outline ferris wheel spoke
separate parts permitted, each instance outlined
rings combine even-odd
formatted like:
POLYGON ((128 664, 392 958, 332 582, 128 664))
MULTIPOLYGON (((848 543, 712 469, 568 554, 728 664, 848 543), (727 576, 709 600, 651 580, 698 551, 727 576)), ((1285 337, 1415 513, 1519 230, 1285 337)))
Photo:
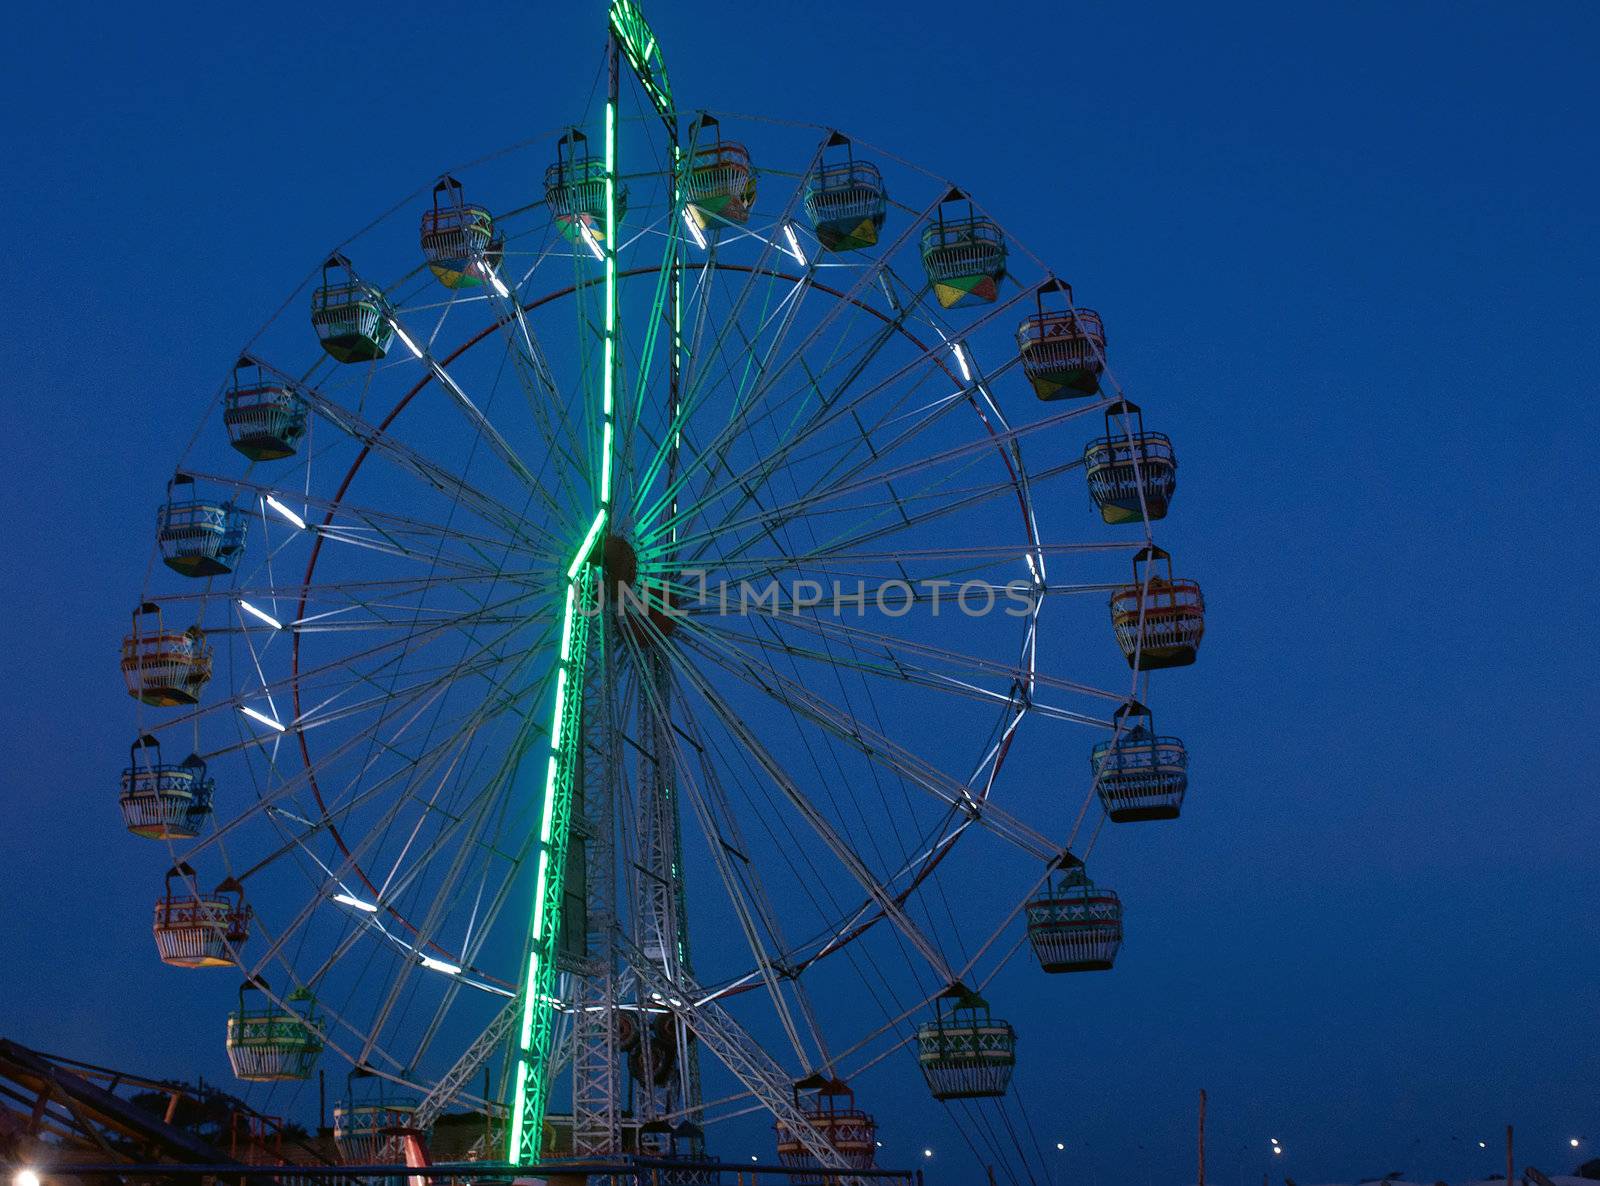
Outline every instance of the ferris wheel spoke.
POLYGON ((325 420, 344 434, 406 473, 466 508, 482 520, 508 531, 526 529, 527 516, 516 513, 445 466, 433 461, 389 432, 385 427, 371 424, 358 413, 343 406, 315 386, 301 383, 285 374, 261 364, 298 393, 325 420))
MULTIPOLYGON (((807 553, 745 556, 736 561, 720 555, 707 561, 709 567, 682 569, 678 576, 693 575, 704 582, 717 573, 739 571, 747 581, 769 578, 786 571, 817 565, 841 576, 867 578, 865 573, 837 571, 837 566, 843 559, 865 555, 849 551, 899 536, 1006 494, 1016 495, 1016 484, 1008 480, 981 487, 954 490, 926 489, 859 506, 841 508, 841 513, 877 512, 882 525, 862 527, 855 535, 845 536, 807 553), (942 500, 924 510, 911 510, 912 505, 934 499, 942 500)), ((1037 548, 1019 544, 1013 554, 1037 560, 1037 548)), ((669 573, 650 573, 665 578, 669 573)))
POLYGON ((839 709, 806 688, 771 669, 760 668, 746 656, 695 639, 684 643, 711 663, 800 716, 928 794, 964 814, 1035 859, 1050 860, 1060 851, 1058 846, 987 799, 980 799, 963 783, 914 755, 876 730, 839 709))
MULTIPOLYGON (((772 972, 781 973, 794 994, 820 1062, 826 1064, 831 1061, 826 1040, 793 954, 795 950, 785 936, 785 928, 768 892, 759 865, 746 859, 742 864, 750 902, 763 930, 772 937, 777 948, 762 971, 781 1010, 782 1006, 781 986, 772 972)), ((686 720, 686 727, 695 746, 703 779, 716 805, 714 828, 718 850, 725 844, 731 844, 734 852, 742 854, 750 851, 722 779, 710 759, 711 743, 693 716, 686 720)), ((791 1039, 803 1065, 808 1063, 807 1057, 790 1024, 791 1039)), ((714 818, 708 806, 705 813, 708 819, 714 818)), ((736 892, 730 884, 729 893, 736 892)))
POLYGON ((860 273, 851 286, 790 354, 788 362, 766 374, 744 406, 751 407, 758 403, 772 384, 781 378, 792 361, 808 353, 840 317, 877 283, 878 276, 890 267, 890 262, 900 250, 917 232, 921 224, 938 206, 939 202, 935 201, 909 222, 906 227, 887 248, 881 249, 877 255, 860 273))
MULTIPOLYGON (((926 208, 861 274, 790 353, 784 362, 767 370, 745 401, 713 439, 681 470, 677 479, 641 517, 641 522, 649 522, 678 498, 695 472, 710 463, 723 464, 722 455, 738 434, 746 430, 749 411, 761 405, 767 394, 796 361, 809 352, 847 308, 856 307, 863 294, 872 288, 881 272, 888 268, 889 261, 912 236, 920 224, 940 204, 936 201, 926 208)), ((697 330, 703 323, 710 302, 702 300, 697 318, 697 330)), ((703 294, 706 287, 704 273, 696 292, 703 294)), ((695 502, 703 503, 707 495, 703 492, 695 502)))
MULTIPOLYGON (((782 433, 786 455, 808 442, 813 435, 829 427, 846 414, 854 415, 872 398, 885 391, 903 388, 906 379, 925 364, 933 363, 933 374, 941 374, 960 387, 960 391, 969 392, 978 384, 976 379, 958 379, 943 356, 951 350, 950 341, 941 334, 938 342, 922 343, 904 329, 905 321, 914 314, 914 306, 896 308, 894 318, 878 313, 884 324, 873 338, 875 345, 870 355, 856 363, 856 370, 863 370, 882 346, 896 334, 903 334, 917 350, 916 354, 885 379, 864 390, 839 407, 833 407, 843 388, 830 400, 821 402, 812 411, 810 420, 801 427, 791 422, 782 433)), ((1004 314, 1018 302, 1023 293, 1001 303, 968 326, 965 334, 974 334, 1004 314)), ((774 415, 778 409, 769 407, 763 415, 774 415)), ((893 414, 892 408, 885 418, 893 414)))
MULTIPOLYGON (((799 306, 813 279, 814 265, 797 260, 806 272, 796 280, 777 274, 771 265, 775 254, 784 251, 774 239, 762 236, 763 248, 755 264, 748 267, 738 297, 734 299, 722 321, 716 339, 708 352, 699 349, 705 323, 705 316, 697 318, 696 350, 691 354, 691 367, 686 377, 688 394, 682 409, 684 418, 691 416, 714 389, 714 385, 706 380, 710 363, 720 359, 730 331, 742 326, 744 311, 760 280, 765 280, 768 293, 780 279, 791 286, 778 302, 777 308, 764 319, 753 337, 758 341, 772 324, 779 326, 762 359, 752 367, 752 374, 758 381, 787 335, 799 306)), ((820 148, 800 182, 791 193, 778 222, 787 226, 803 193, 804 179, 820 157, 820 148)), ((710 307, 710 283, 705 283, 702 313, 710 307)), ((742 380, 734 403, 742 406, 744 388, 742 380)), ((754 353, 747 339, 744 345, 747 359, 754 353)), ((702 280, 715 272, 708 267, 702 270, 702 280)))
MULTIPOLYGON (((394 652, 375 670, 355 672, 346 663, 338 662, 320 670, 340 669, 352 675, 354 683, 335 685, 331 694, 298 715, 291 729, 301 733, 361 714, 374 705, 381 705, 385 697, 423 693, 437 686, 462 685, 479 676, 488 677, 500 664, 520 662, 519 656, 497 653, 496 649, 506 643, 524 624, 514 619, 492 642, 482 645, 469 657, 407 672, 415 682, 409 688, 385 687, 377 681, 386 668, 399 666, 411 654, 409 649, 394 652), (370 686, 374 693, 365 700, 350 702, 345 695, 352 687, 370 686), (331 707, 342 698, 347 702, 337 708, 331 707)), ((291 690, 296 690, 311 677, 302 675, 288 681, 291 690)), ((551 631, 547 630, 544 641, 547 646, 551 631)))
MULTIPOLYGON (((225 700, 211 702, 192 712, 172 719, 167 727, 179 726, 211 715, 229 715, 228 710, 244 711, 257 697, 289 694, 298 705, 307 690, 327 691, 326 696, 288 721, 277 720, 273 727, 278 735, 299 734, 345 720, 383 705, 386 698, 422 694, 431 688, 487 672, 507 660, 507 656, 493 654, 487 645, 470 661, 438 664, 432 669, 412 672, 415 683, 408 688, 384 687, 374 682, 383 671, 398 664, 421 645, 457 630, 464 623, 460 621, 403 634, 353 655, 333 659, 318 667, 294 673, 240 690, 225 700), (363 686, 373 689, 365 699, 352 701, 350 691, 363 686), (357 669, 356 663, 380 660, 371 670, 357 669)), ((213 752, 213 756, 259 745, 276 738, 259 735, 213 752)), ((492 645, 502 644, 526 624, 522 619, 511 619, 492 645)))
MULTIPOLYGON (((770 270, 768 265, 779 249, 774 241, 762 237, 763 247, 756 264, 748 273, 738 297, 732 302, 726 318, 719 328, 718 335, 709 352, 700 351, 698 338, 686 379, 691 399, 697 400, 697 393, 701 386, 701 359, 715 359, 720 355, 729 329, 741 323, 746 305, 757 284, 758 276, 770 270)), ((802 192, 802 186, 797 186, 786 203, 782 217, 786 219, 791 217, 802 192)), ((812 167, 820 156, 820 147, 813 158, 812 167)), ((713 262, 716 249, 721 246, 720 242, 713 245, 713 262)), ((683 213, 689 212, 685 203, 683 213)))
POLYGON ((707 704, 731 736, 743 746, 809 827, 880 907, 936 974, 951 982, 950 969, 938 947, 928 938, 873 875, 866 864, 795 783, 786 770, 756 737, 743 718, 692 665, 684 664, 679 669, 703 702, 707 704))
MULTIPOLYGON (((693 450, 688 468, 682 469, 668 484, 660 500, 662 505, 671 506, 688 486, 689 470, 700 464, 698 458, 717 453, 711 467, 722 464, 722 457, 737 439, 736 425, 745 417, 749 402, 744 393, 752 375, 758 383, 797 315, 811 283, 809 271, 779 300, 776 310, 749 335, 735 317, 717 314, 724 327, 718 335, 717 348, 709 358, 702 358, 699 364, 701 372, 677 418, 680 431, 693 423, 694 417, 706 400, 732 390, 733 411, 730 418, 716 434, 710 447, 693 450), (734 336, 747 372, 741 376, 734 373, 735 360, 725 356, 720 347, 729 336, 734 336), (755 343, 775 319, 778 325, 776 338, 763 353, 757 351, 755 343)), ((762 271, 752 268, 747 292, 762 271)), ((785 277, 768 275, 769 287, 785 277)), ((710 308, 708 298, 703 308, 710 308)))
MULTIPOLYGON (((911 663, 885 648, 871 652, 853 640, 846 640, 847 650, 842 655, 838 650, 807 647, 776 637, 765 638, 744 632, 726 631, 720 637, 742 648, 778 654, 872 677, 950 694, 1000 708, 1018 707, 1018 689, 1035 676, 1027 668, 1014 669, 1012 685, 1003 691, 985 687, 956 675, 911 663)), ((1047 703, 1030 696, 1022 710, 1046 718, 1076 724, 1099 724, 1097 720, 1083 713, 1047 703)))
MULTIPOLYGON (((445 692, 447 685, 439 681, 419 696, 393 700, 377 723, 343 741, 317 764, 324 776, 347 756, 367 751, 345 783, 313 820, 287 814, 280 804, 314 783, 311 765, 282 780, 234 818, 200 840, 185 853, 186 862, 225 840, 230 834, 259 815, 266 814, 276 823, 293 818, 304 828, 291 842, 241 875, 243 880, 296 847, 301 848, 313 837, 347 820, 354 811, 400 787, 395 800, 402 801, 408 796, 408 780, 431 773, 463 736, 470 738, 473 733, 528 698, 528 693, 509 690, 519 671, 515 669, 500 680, 494 696, 485 699, 453 734, 429 744, 397 770, 372 780, 367 777, 379 759, 397 754, 400 740, 445 692), (381 746, 371 746, 373 735, 388 722, 394 722, 394 730, 381 746)), ((345 875, 359 854, 352 854, 341 868, 328 872, 332 878, 345 875)))
MULTIPOLYGON (((579 493, 572 479, 574 473, 584 473, 586 452, 578 437, 541 342, 530 324, 520 300, 513 294, 500 292, 496 286, 502 309, 501 321, 530 410, 548 447, 545 472, 552 461, 568 505, 580 505, 579 493)), ((541 481, 540 490, 549 510, 558 511, 558 505, 545 490, 541 481)))
MULTIPOLYGON (((911 339, 920 352, 885 378, 844 399, 847 384, 860 374, 898 329, 903 312, 874 337, 868 356, 858 362, 846 380, 828 398, 818 400, 807 420, 790 424, 780 435, 781 440, 771 454, 725 480, 719 487, 711 485, 708 478, 690 509, 677 512, 678 525, 738 490, 742 495, 729 515, 736 515, 776 473, 783 471, 819 433, 843 423, 846 416, 855 417, 871 400, 886 392, 904 389, 905 380, 925 364, 933 363, 933 374, 943 374, 959 384, 939 355, 948 349, 946 343, 923 344, 911 339)), ((918 426, 902 431, 898 443, 903 444, 929 425, 941 419, 952 401, 939 400, 923 415, 918 426)), ((868 457, 859 465, 863 468, 876 459, 866 428, 858 428, 857 434, 844 437, 848 457, 858 442, 866 442, 868 457)), ((839 475, 832 470, 812 483, 812 492, 836 480, 848 481, 852 474, 839 475)), ((998 317, 1020 298, 1013 298, 980 320, 984 321, 998 317)), ((663 503, 659 498, 642 521, 652 522, 663 503)), ((881 417, 891 421, 905 393, 881 417)), ((658 532, 675 524, 665 524, 655 527, 658 532)), ((700 455, 715 453, 714 446, 700 455)), ((969 391, 971 383, 961 388, 969 391)))
POLYGON ((535 496, 544 492, 537 478, 527 467, 510 444, 444 366, 425 345, 418 344, 406 333, 396 317, 391 314, 388 319, 395 333, 423 365, 446 393, 471 428, 514 476, 535 496))
MULTIPOLYGON (((651 508, 645 519, 650 522, 663 509, 670 509, 698 471, 700 485, 690 504, 698 514, 735 487, 748 492, 749 478, 735 473, 728 463, 728 453, 770 419, 775 423, 777 414, 795 401, 807 401, 814 395, 823 406, 835 401, 855 376, 862 372, 891 338, 896 323, 890 323, 872 336, 859 352, 831 358, 819 369, 802 363, 804 374, 790 394, 766 408, 761 416, 751 420, 748 411, 756 405, 753 399, 745 401, 708 443, 697 449, 672 486, 651 508), (823 382, 837 368, 843 368, 846 377, 835 385, 831 396, 823 393, 823 382), (725 471, 729 479, 720 488, 716 484, 725 471)), ((766 466, 759 464, 751 468, 752 473, 762 471, 766 466)), ((780 448, 774 461, 784 460, 784 451, 780 448)), ((800 411, 796 410, 789 427, 799 420, 800 411)), ((681 510, 674 518, 683 517, 681 510)))
MULTIPOLYGON (((504 909, 512 900, 516 885, 516 877, 509 875, 502 879, 484 912, 481 922, 468 942, 462 945, 461 954, 464 967, 477 968, 484 949, 504 909)), ((465 986, 463 981, 454 978, 448 985, 432 1020, 420 1036, 411 1056, 411 1066, 422 1061, 439 1035, 457 996, 465 986)), ((517 869, 525 867, 533 851, 537 833, 531 828, 525 831, 511 864, 517 869)), ((508 999, 507 1009, 520 1004, 523 986, 519 983, 508 999)))
MULTIPOLYGON (((861 479, 861 475, 946 415, 952 405, 950 401, 939 401, 912 427, 887 444, 874 444, 869 431, 858 425, 858 433, 832 450, 840 455, 786 508, 765 508, 745 521, 759 524, 760 531, 732 549, 735 556, 799 518, 817 500, 827 501, 851 491, 882 486, 895 504, 902 527, 913 525, 903 505, 906 497, 897 492, 892 484, 897 475, 931 473, 935 476, 921 488, 925 492, 939 488, 938 467, 961 460, 969 467, 1010 442, 1005 438, 1019 436, 1055 421, 1046 421, 1017 432, 984 437, 933 458, 901 466, 890 472, 861 479), (841 472, 839 467, 855 453, 858 441, 865 446, 865 456, 841 472)), ((1017 490, 1017 473, 1014 469, 1011 481, 995 488, 1017 490)), ((955 480, 963 470, 958 468, 947 480, 955 480)), ((747 492, 747 501, 754 501, 753 488, 747 492)), ((1069 413, 1059 418, 1065 419, 1077 413, 1069 413)))
MULTIPOLYGON (((921 670, 905 656, 915 655, 964 673, 984 673, 1003 680, 1014 688, 1025 682, 1120 704, 1126 702, 1125 694, 1038 672, 1032 665, 1010 664, 851 625, 822 614, 787 614, 756 606, 754 618, 816 636, 833 637, 852 650, 865 652, 892 670, 921 670)), ((1100 728, 1112 727, 1112 721, 1063 710, 1062 718, 1100 728)), ((712 629, 717 637, 756 641, 742 631, 712 629)), ((703 619, 690 618, 696 625, 703 625, 703 619)), ((775 630, 774 638, 782 638, 775 630)))
MULTIPOLYGON (((407 873, 399 875, 398 859, 385 883, 385 891, 392 885, 402 892, 408 883, 419 878, 435 857, 444 851, 455 830, 464 826, 468 810, 476 808, 472 825, 460 844, 454 846, 452 859, 442 874, 430 909, 417 930, 415 947, 433 944, 433 937, 444 924, 445 916, 453 902, 454 891, 466 867, 466 861, 480 842, 479 837, 489 818, 488 809, 494 805, 493 796, 515 773, 520 755, 508 755, 509 761, 503 762, 498 772, 440 833, 433 843, 414 861, 407 873)), ((382 1031, 417 965, 408 962, 393 979, 373 1021, 371 1042, 382 1031)), ((509 870, 508 877, 515 876, 514 866, 509 870)))
MULTIPOLYGON (((688 399, 681 401, 675 422, 670 424, 655 447, 636 489, 649 489, 671 458, 672 444, 693 420, 697 411, 720 390, 713 383, 703 383, 690 391, 688 399)), ((771 361, 798 315, 804 296, 810 287, 812 274, 809 270, 806 275, 792 285, 754 335, 758 341, 770 325, 777 324, 773 339, 753 368, 758 375, 771 365, 771 361)), ((674 477, 668 484, 670 501, 679 487, 674 477)), ((754 270, 750 279, 753 284, 755 277, 754 270)))
MULTIPOLYGON (((872 511, 897 512, 891 529, 899 531, 976 505, 994 496, 1017 493, 1017 481, 1012 477, 962 489, 946 486, 975 462, 988 460, 995 446, 1058 422, 1054 419, 1001 434, 1001 439, 981 438, 928 459, 907 462, 880 473, 829 484, 790 501, 767 508, 760 513, 724 522, 716 529, 677 537, 681 546, 705 545, 720 533, 737 537, 744 529, 782 525, 806 515, 839 515, 872 511), (922 486, 905 493, 894 492, 890 482, 931 472, 937 476, 922 486), (852 496, 877 492, 880 488, 890 491, 890 497, 878 502, 832 506, 852 496), (906 505, 939 498, 940 504, 918 516, 905 512, 906 505), (943 467, 962 461, 963 468, 944 475, 943 467)), ((1082 457, 1075 457, 1032 473, 1033 482, 1043 482, 1084 467, 1082 457)))
MULTIPOLYGON (((440 785, 472 740, 473 733, 519 698, 507 695, 497 705, 485 704, 475 717, 435 747, 426 763, 421 761, 380 781, 380 791, 392 782, 403 782, 402 793, 394 795, 392 804, 355 847, 346 851, 339 868, 328 866, 311 854, 307 842, 311 837, 331 827, 374 794, 370 789, 344 807, 330 811, 304 833, 292 836, 278 855, 296 849, 309 855, 331 884, 343 887, 344 880, 395 822, 406 803, 416 801, 414 788, 422 777, 432 779, 444 764, 440 785)), ((479 789, 468 802, 444 814, 445 825, 429 846, 402 871, 397 859, 381 885, 375 887, 377 909, 392 912, 411 884, 421 877, 435 858, 455 840, 455 833, 466 825, 471 811, 477 807, 477 816, 467 837, 456 847, 457 863, 482 844, 478 837, 500 784, 492 780, 479 789)), ((413 941, 399 941, 378 923, 376 929, 391 945, 396 942, 419 958, 430 948, 453 958, 458 954, 433 942, 435 924, 412 927, 413 941)), ((364 927, 373 925, 363 916, 353 917, 359 925, 312 980, 319 979, 345 955, 364 927)), ((279 947, 295 929, 303 925, 322 898, 314 898, 274 945, 279 947)), ((448 902, 454 875, 434 894, 435 906, 448 902)), ((514 876, 518 861, 510 861, 505 886, 514 876)), ((267 865, 265 861, 243 875, 249 877, 267 865)), ((463 958, 463 966, 475 971, 472 959, 463 958)))
MULTIPOLYGON (((756 963, 782 1028, 802 1065, 810 1061, 782 989, 780 978, 784 970, 775 967, 761 938, 762 929, 782 942, 776 919, 766 907, 764 894, 747 895, 741 877, 732 866, 730 851, 739 855, 748 850, 729 816, 715 814, 695 770, 678 743, 677 733, 667 709, 648 683, 641 682, 650 713, 655 719, 657 736, 666 739, 678 787, 687 795, 730 904, 734 910, 747 945, 756 963)), ((703 745, 696 744, 701 753, 700 772, 708 787, 718 787, 718 801, 727 806, 712 768, 705 762, 703 745)), ((621 635, 636 664, 644 663, 643 650, 625 630, 621 635)), ((742 878, 754 878, 757 872, 743 859, 742 878)))
POLYGON ((289 493, 270 486, 197 472, 192 476, 250 492, 260 500, 262 521, 266 521, 269 507, 291 535, 370 548, 432 565, 447 564, 483 575, 494 575, 496 569, 477 558, 443 556, 437 548, 446 542, 464 547, 513 552, 543 559, 545 554, 516 533, 502 538, 474 534, 457 526, 446 526, 387 510, 364 507, 342 499, 321 499, 302 493, 289 493), (297 505, 308 511, 313 507, 326 513, 323 523, 311 523, 293 508, 297 505), (416 551, 407 541, 434 541, 434 553, 416 551), (349 521, 334 523, 336 513, 349 521))

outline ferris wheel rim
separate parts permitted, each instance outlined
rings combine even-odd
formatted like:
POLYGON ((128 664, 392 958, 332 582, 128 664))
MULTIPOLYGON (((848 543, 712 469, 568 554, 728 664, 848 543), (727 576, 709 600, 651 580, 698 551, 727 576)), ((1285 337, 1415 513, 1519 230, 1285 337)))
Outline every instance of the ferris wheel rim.
MULTIPOLYGON (((854 943, 886 917, 880 909, 865 921, 857 921, 864 910, 858 906, 842 917, 852 920, 823 942, 815 936, 785 955, 816 946, 817 950, 797 964, 797 974, 854 943)), ((946 827, 957 811, 950 807, 933 831, 944 835, 919 859, 917 871, 894 898, 902 906, 938 867, 967 829, 946 827)), ((878 319, 931 359, 954 382, 961 382, 948 362, 933 355, 931 345, 869 304, 825 283, 810 278, 809 286, 878 319)), ((1014 690, 1003 709, 1002 740, 977 799, 986 802, 1002 768, 1019 724, 1028 712, 1027 701, 1014 690)), ((326 829, 360 882, 371 892, 383 911, 413 935, 421 934, 416 924, 392 902, 382 900, 381 892, 352 854, 337 824, 330 819, 326 829)), ((1040 546, 1020 456, 1012 456, 998 440, 993 446, 1011 476, 1029 548, 1040 546)), ((798 283, 803 278, 780 269, 708 259, 686 262, 685 271, 724 271, 798 283)), ((603 277, 591 277, 516 303, 521 313, 528 313, 603 283, 603 277)), ((322 523, 327 526, 372 451, 371 442, 363 443, 328 502, 322 523)), ((512 322, 510 316, 500 314, 439 360, 441 367, 450 365, 512 322)), ((439 381, 430 371, 405 390, 376 426, 385 433, 415 397, 439 381)), ((320 810, 328 812, 304 730, 296 730, 296 742, 309 786, 320 810)), ((298 615, 305 610, 305 589, 312 584, 324 538, 320 532, 314 539, 302 579, 298 615)), ((292 697, 297 717, 300 710, 300 632, 292 638, 292 697)), ((759 986, 755 981, 739 985, 752 974, 744 971, 728 977, 723 995, 737 995, 759 986)), ((639 277, 660 271, 657 266, 641 265, 618 272, 618 279, 639 277)), ((983 428, 994 437, 996 431, 981 406, 969 397, 968 402, 983 428)), ((448 958, 461 955, 431 938, 426 946, 448 958)), ((472 970, 491 981, 510 988, 511 982, 480 967, 472 970)))

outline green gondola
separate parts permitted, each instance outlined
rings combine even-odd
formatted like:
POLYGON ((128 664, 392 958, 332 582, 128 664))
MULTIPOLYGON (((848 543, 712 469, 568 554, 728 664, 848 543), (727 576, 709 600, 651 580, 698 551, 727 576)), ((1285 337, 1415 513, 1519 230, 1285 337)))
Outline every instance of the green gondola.
POLYGON ((300 988, 290 993, 281 1007, 267 995, 265 982, 250 979, 239 987, 239 1008, 228 1016, 226 1049, 235 1077, 252 1082, 296 1081, 308 1079, 324 1046, 319 1030, 314 998, 308 989, 300 988), (247 1005, 245 995, 249 990, 261 993, 266 1003, 254 1008, 247 1005))
POLYGON ((324 350, 341 364, 373 361, 385 357, 395 329, 389 317, 387 303, 381 291, 360 279, 345 256, 335 254, 324 263, 321 285, 314 292, 312 302, 312 322, 324 350), (333 279, 329 274, 344 271, 344 279, 333 279))

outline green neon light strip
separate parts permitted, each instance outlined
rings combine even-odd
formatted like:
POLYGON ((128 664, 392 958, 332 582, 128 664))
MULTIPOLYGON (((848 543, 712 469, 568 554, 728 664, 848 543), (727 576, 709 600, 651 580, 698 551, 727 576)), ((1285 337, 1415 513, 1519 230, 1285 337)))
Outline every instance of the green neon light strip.
POLYGON ((588 563, 608 523, 612 488, 618 300, 617 296, 615 179, 617 171, 617 131, 615 103, 606 106, 605 334, 603 348, 602 409, 599 498, 600 505, 566 573, 566 594, 540 826, 540 843, 517 1054, 507 1152, 510 1164, 539 1159, 549 1090, 549 1068, 554 1028, 554 990, 573 789, 579 758, 589 627, 597 580, 595 567, 588 563))
POLYGON ((610 8, 610 24, 625 57, 634 71, 641 85, 659 113, 665 116, 673 110, 673 103, 664 62, 656 36, 649 26, 635 0, 612 0, 610 8))

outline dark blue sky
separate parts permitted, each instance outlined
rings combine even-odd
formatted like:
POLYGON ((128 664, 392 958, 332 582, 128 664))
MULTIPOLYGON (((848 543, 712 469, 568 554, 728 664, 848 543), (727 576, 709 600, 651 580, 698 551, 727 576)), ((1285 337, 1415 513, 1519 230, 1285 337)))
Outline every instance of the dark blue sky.
MULTIPOLYGON (((1124 6, 1019 2, 863 6, 822 0, 801 7, 654 6, 680 100, 842 126, 968 185, 1106 316, 1117 370, 1182 450, 1182 568, 1202 578, 1213 611, 1200 674, 1176 687, 1198 772, 1182 826, 1139 836, 1141 929, 1094 1011, 1062 1010, 1058 1041, 1035 1040, 1031 1057, 1069 1063, 1081 1088, 1056 1103, 1069 1168, 1112 1181, 1188 1180, 1194 1089, 1211 1090, 1214 1174, 1250 1179, 1276 1136, 1300 1182, 1407 1170, 1430 1178, 1492 1173, 1500 1125, 1515 1121, 1528 1163, 1565 1169, 1572 1135, 1600 1146, 1596 734, 1592 441, 1595 435, 1600 19, 1589 5, 1124 6)), ((1 87, 8 180, 2 436, 9 444, 5 739, 12 824, 0 884, 0 1031, 33 1045, 155 1073, 189 1074, 199 1060, 149 946, 149 863, 119 828, 113 801, 128 719, 114 655, 145 562, 159 485, 239 345, 326 248, 443 167, 556 126, 582 107, 595 74, 602 21, 599 0, 576 8, 281 5, 245 16, 196 5, 119 10, 60 3, 12 17, 1 87)))

